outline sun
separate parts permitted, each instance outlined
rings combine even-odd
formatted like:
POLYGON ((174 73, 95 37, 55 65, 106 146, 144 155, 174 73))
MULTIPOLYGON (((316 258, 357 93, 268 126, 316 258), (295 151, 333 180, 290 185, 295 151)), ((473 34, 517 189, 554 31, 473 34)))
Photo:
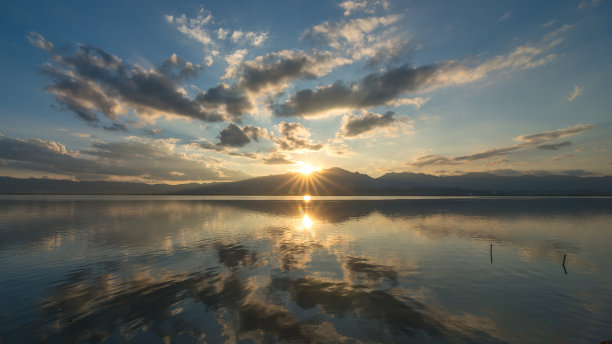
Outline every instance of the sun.
POLYGON ((301 173, 305 175, 309 175, 310 174, 316 170, 312 165, 308 164, 303 164, 299 167, 298 171, 301 173))

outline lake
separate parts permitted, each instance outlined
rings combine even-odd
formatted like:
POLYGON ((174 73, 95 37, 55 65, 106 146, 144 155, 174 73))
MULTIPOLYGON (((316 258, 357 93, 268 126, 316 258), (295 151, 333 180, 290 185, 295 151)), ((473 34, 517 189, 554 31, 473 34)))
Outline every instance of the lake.
POLYGON ((596 343, 612 339, 612 198, 464 198, 314 197, 308 202, 298 197, 83 196, 0 196, 0 343, 48 342, 223 343, 317 342, 322 343, 596 343))

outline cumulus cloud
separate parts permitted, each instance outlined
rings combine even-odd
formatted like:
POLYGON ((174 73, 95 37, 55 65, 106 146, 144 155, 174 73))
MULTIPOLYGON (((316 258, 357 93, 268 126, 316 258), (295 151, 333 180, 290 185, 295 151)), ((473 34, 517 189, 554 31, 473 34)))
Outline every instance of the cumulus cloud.
POLYGON ((570 94, 567 99, 569 103, 573 101, 577 98, 582 95, 583 90, 581 86, 576 85, 570 94))
POLYGON ((213 150, 219 152, 224 152, 232 155, 236 155, 234 150, 229 150, 226 148, 240 148, 245 146, 254 141, 258 142, 260 138, 270 139, 271 137, 265 128, 247 125, 242 128, 233 123, 231 123, 223 129, 222 129, 218 136, 219 142, 215 144, 210 142, 198 142, 194 144, 202 149, 213 150))
POLYGON ((286 151, 304 150, 317 151, 321 150, 324 146, 323 144, 314 142, 310 140, 311 132, 300 123, 290 123, 283 121, 276 125, 281 137, 275 137, 274 141, 281 150, 286 151))
POLYGON ((5 137, 0 137, 0 159, 3 165, 9 167, 70 175, 80 179, 103 179, 124 178, 148 182, 181 181, 234 180, 248 177, 244 173, 225 169, 221 170, 212 167, 204 161, 176 151, 176 140, 169 139, 163 140, 134 140, 122 142, 109 142, 97 141, 93 143, 89 149, 78 151, 69 151, 63 144, 53 141, 34 139, 27 140, 5 137), (172 166, 172 171, 168 170, 168 166, 172 166))
MULTIPOLYGON (((197 67, 173 55, 158 69, 146 70, 138 65, 131 65, 97 47, 81 45, 74 53, 63 56, 54 56, 55 64, 47 63, 42 66, 41 71, 53 80, 52 84, 46 87, 47 91, 54 94, 61 108, 72 111, 80 118, 92 124, 99 122, 98 112, 117 122, 120 115, 126 115, 130 109, 141 118, 153 118, 161 116, 190 118, 210 122, 221 121, 225 117, 212 109, 206 109, 199 101, 190 99, 180 85, 172 78, 167 75, 175 66, 180 66, 177 76, 193 73, 197 67)), ((124 129, 125 125, 119 122, 105 128, 111 130, 124 129)))
POLYGON ((523 135, 519 136, 514 139, 517 143, 512 145, 494 148, 462 156, 447 157, 436 155, 426 155, 415 158, 409 165, 417 167, 423 167, 429 165, 454 165, 474 161, 498 157, 532 148, 537 148, 545 150, 556 150, 561 147, 567 146, 571 144, 569 141, 553 144, 549 142, 565 137, 575 135, 592 129, 594 125, 577 124, 577 125, 570 127, 540 133, 523 135))
POLYGON ((393 111, 388 111, 383 115, 365 111, 360 115, 348 115, 343 118, 343 122, 339 136, 347 138, 351 138, 361 136, 366 136, 378 130, 384 129, 387 133, 392 135, 396 132, 412 128, 408 123, 408 118, 398 118, 393 111))

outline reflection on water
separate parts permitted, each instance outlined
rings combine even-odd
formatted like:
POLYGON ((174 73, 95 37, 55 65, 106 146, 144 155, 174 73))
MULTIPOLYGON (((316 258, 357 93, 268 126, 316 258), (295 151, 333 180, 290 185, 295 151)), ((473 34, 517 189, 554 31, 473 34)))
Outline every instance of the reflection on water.
POLYGON ((202 200, 151 198, 142 200, 95 197, 81 200, 18 198, 0 200, 0 316, 0 343, 43 342, 257 342, 418 342, 461 343, 598 342, 612 338, 612 267, 610 261, 612 199, 432 199, 410 200, 202 200))

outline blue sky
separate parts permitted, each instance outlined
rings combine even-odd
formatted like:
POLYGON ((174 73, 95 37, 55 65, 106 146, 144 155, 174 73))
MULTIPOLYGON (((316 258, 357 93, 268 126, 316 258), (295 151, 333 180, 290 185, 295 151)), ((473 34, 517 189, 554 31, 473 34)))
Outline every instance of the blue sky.
POLYGON ((363 1, 346 1, 102 2, 28 2, 4 1, 0 6, 0 66, 3 76, 0 86, 0 174, 18 177, 34 176, 83 180, 121 180, 176 183, 232 180, 296 170, 304 163, 326 168, 335 166, 376 176, 403 171, 443 175, 487 170, 498 174, 551 173, 582 175, 610 175, 612 171, 612 135, 610 84, 612 73, 612 4, 605 0, 565 1, 363 1))

